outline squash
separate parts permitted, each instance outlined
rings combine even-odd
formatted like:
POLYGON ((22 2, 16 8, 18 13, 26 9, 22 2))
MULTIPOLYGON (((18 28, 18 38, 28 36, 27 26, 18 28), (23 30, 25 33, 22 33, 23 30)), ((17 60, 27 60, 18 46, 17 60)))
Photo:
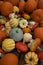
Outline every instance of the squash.
POLYGON ((18 26, 18 19, 16 18, 14 18, 9 21, 11 27, 13 27, 13 28, 18 26))
POLYGON ((37 6, 37 2, 34 0, 27 0, 26 4, 25 5, 25 9, 27 13, 33 12, 35 8, 36 10, 37 6))
POLYGON ((1 7, 3 3, 3 1, 1 0, 0 3, 0 14, 1 12, 1 7))
POLYGON ((43 61, 43 51, 42 51, 38 53, 38 58, 43 61))
POLYGON ((27 28, 23 28, 23 32, 26 33, 30 33, 31 31, 29 27, 25 27, 27 28))
POLYGON ((2 41, 2 48, 5 52, 9 52, 13 50, 15 47, 15 41, 12 39, 8 38, 2 41))
POLYGON ((32 41, 30 47, 30 51, 36 51, 40 45, 41 44, 41 40, 38 38, 36 38, 36 39, 32 41))
POLYGON ((15 28, 11 29, 11 30, 9 34, 10 38, 11 38, 17 42, 17 41, 21 41, 23 38, 23 31, 19 28, 15 28))
POLYGON ((13 6, 13 12, 15 13, 19 13, 19 8, 17 6, 13 6))
POLYGON ((0 65, 18 65, 18 62, 19 60, 17 55, 12 53, 6 53, 8 54, 4 54, 3 56, 0 60, 0 65))
POLYGON ((40 38, 40 39, 43 43, 43 27, 37 27, 34 31, 34 38, 40 38))
POLYGON ((16 48, 18 51, 19 52, 27 52, 28 50, 28 46, 24 43, 23 45, 23 42, 17 42, 16 44, 16 48))
POLYGON ((32 35, 29 33, 25 33, 23 37, 24 42, 30 42, 31 39, 32 41, 32 35))
POLYGON ((20 19, 19 26, 22 28, 24 28, 28 26, 28 21, 24 19, 22 19, 21 21, 20 19))
POLYGON ((41 23, 39 22, 43 21, 43 9, 36 9, 38 10, 34 10, 32 14, 32 20, 34 20, 36 22, 41 23))
POLYGON ((13 6, 9 1, 8 3, 7 1, 3 3, 1 7, 1 13, 3 16, 7 16, 11 13, 13 12, 13 6), (4 7, 5 7, 5 8, 4 9, 4 7))
POLYGON ((31 18, 30 15, 29 15, 25 13, 24 12, 23 17, 27 20, 29 20, 31 18))
POLYGON ((20 2, 19 3, 19 9, 20 13, 24 13, 25 4, 24 0, 20 2))
POLYGON ((28 52, 25 56, 25 62, 29 65, 36 65, 38 62, 38 55, 34 52, 28 52))

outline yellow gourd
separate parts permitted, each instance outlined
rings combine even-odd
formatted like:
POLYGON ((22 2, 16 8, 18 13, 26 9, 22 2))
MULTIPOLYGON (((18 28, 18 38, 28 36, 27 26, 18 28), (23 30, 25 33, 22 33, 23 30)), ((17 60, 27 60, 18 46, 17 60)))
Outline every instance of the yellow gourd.
POLYGON ((25 56, 25 62, 29 65, 36 65, 38 62, 38 57, 36 53, 34 52, 28 52, 25 56))

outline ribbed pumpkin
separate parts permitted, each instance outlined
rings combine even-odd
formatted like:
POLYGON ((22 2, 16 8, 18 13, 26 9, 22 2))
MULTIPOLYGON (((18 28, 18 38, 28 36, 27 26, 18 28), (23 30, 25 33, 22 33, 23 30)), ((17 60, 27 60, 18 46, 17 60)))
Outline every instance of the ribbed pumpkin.
POLYGON ((39 9, 43 9, 43 0, 39 0, 38 3, 38 7, 39 9))
POLYGON ((1 7, 1 14, 5 16, 8 16, 11 12, 12 14, 13 9, 13 5, 9 2, 8 3, 7 1, 3 3, 1 7), (5 7, 5 8, 4 9, 4 7, 5 7))
POLYGON ((33 11, 32 15, 32 19, 37 22, 39 22, 43 21, 43 10, 42 9, 38 9, 34 11, 33 11))
POLYGON ((35 29, 34 32, 34 37, 36 38, 40 38, 43 43, 43 27, 39 27, 35 29))
POLYGON ((18 65, 18 58, 15 54, 11 53, 7 53, 9 54, 5 54, 2 58, 1 60, 0 58, 1 63, 0 61, 0 65, 18 65))
POLYGON ((26 2, 19 2, 19 9, 20 13, 24 13, 25 3, 26 2))
POLYGON ((3 0, 6 1, 11 2, 14 6, 19 4, 19 0, 3 0))
POLYGON ((1 6, 3 3, 3 1, 0 1, 0 13, 1 11, 1 6))
POLYGON ((37 65, 38 61, 38 55, 34 52, 28 52, 25 56, 25 61, 27 64, 28 65, 37 65))
POLYGON ((34 11, 32 10, 36 9, 37 5, 37 2, 34 0, 27 0, 26 4, 25 5, 25 9, 28 13, 34 11))

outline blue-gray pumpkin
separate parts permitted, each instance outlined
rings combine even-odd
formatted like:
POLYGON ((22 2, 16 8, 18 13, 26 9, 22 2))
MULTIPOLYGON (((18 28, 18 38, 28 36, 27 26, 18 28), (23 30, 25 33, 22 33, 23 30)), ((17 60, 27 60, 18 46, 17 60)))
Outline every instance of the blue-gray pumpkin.
POLYGON ((11 36, 9 37, 15 40, 15 41, 19 41, 22 40, 23 36, 23 33, 21 29, 19 28, 13 28, 10 32, 9 36, 11 36))

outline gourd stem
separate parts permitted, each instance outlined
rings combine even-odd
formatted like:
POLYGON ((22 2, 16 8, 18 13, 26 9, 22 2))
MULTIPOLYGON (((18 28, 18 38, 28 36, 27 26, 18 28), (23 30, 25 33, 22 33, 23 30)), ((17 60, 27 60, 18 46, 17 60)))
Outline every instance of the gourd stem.
POLYGON ((37 48, 41 51, 43 50, 39 47, 37 48))

